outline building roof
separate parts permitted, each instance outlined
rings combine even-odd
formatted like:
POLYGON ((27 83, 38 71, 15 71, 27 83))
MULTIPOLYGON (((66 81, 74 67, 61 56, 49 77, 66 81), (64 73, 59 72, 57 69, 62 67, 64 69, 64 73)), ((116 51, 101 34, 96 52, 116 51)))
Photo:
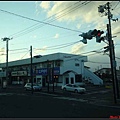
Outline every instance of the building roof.
MULTIPOLYGON (((47 62, 47 60, 51 61, 56 60, 62 60, 74 58, 74 59, 79 57, 80 59, 80 56, 82 60, 83 59, 85 61, 87 61, 87 56, 75 55, 76 54, 62 53, 52 53, 54 54, 42 55, 44 56, 39 55, 38 54, 36 58, 36 56, 32 58, 32 63, 33 63, 47 62)), ((31 58, 27 58, 25 59, 13 61, 8 62, 8 66, 15 66, 24 65, 31 64, 31 58)), ((6 63, 1 63, 0 66, 1 68, 6 66, 6 63)))

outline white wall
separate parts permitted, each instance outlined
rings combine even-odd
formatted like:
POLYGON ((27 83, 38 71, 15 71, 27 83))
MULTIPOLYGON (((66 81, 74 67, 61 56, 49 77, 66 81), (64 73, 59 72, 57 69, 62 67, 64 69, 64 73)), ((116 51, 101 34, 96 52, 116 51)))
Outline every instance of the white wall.
POLYGON ((103 80, 96 75, 92 72, 89 70, 85 68, 84 70, 85 72, 85 78, 90 78, 87 80, 95 85, 103 85, 103 80))

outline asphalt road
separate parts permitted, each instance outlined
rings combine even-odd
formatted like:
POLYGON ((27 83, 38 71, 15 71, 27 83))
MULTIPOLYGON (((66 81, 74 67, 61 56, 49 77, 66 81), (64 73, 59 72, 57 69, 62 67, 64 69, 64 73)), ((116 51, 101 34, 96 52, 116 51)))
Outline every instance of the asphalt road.
MULTIPOLYGON (((91 104, 87 101, 85 100, 79 95, 80 96, 78 99, 78 95, 74 95, 74 97, 71 97, 71 95, 66 93, 62 95, 60 94, 50 94, 42 92, 38 92, 31 94, 31 91, 25 91, 20 87, 16 87, 19 89, 15 89, 15 87, 13 88, 9 88, 5 90, 1 90, 0 95, 0 118, 108 118, 113 115, 120 115, 120 107, 113 107, 101 106, 93 104, 91 104), (20 91, 21 89, 21 93, 20 91)), ((82 95, 85 96, 87 95, 82 95)))
POLYGON ((64 99, 59 97, 53 96, 44 95, 40 94, 39 95, 33 94, 34 95, 28 94, 11 94, 7 93, 6 95, 0 95, 0 118, 108 118, 112 115, 120 115, 120 109, 118 108, 114 108, 102 107, 86 103, 86 102, 70 100, 68 99, 64 99))

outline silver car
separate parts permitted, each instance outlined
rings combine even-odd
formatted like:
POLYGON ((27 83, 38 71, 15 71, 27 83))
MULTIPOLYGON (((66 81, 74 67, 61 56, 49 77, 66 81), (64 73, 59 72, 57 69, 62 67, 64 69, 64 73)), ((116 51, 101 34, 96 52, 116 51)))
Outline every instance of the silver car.
MULTIPOLYGON (((34 83, 33 84, 33 90, 36 91, 41 91, 42 90, 42 86, 38 85, 40 84, 34 83)), ((26 83, 24 87, 26 90, 32 90, 32 83, 26 83)))
POLYGON ((86 91, 86 89, 77 85, 73 84, 65 84, 67 85, 62 85, 61 89, 65 91, 69 91, 77 93, 85 93, 86 91))

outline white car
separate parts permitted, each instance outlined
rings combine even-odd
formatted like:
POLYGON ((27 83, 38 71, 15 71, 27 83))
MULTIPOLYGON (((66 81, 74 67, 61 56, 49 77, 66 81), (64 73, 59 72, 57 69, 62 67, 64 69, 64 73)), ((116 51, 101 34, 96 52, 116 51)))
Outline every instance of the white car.
POLYGON ((86 91, 86 89, 77 85, 73 84, 65 84, 67 85, 62 85, 61 89, 65 91, 69 91, 77 93, 85 93, 86 91))
MULTIPOLYGON (((42 90, 42 86, 38 85, 40 84, 34 83, 33 84, 33 90, 36 91, 41 91, 42 90)), ((24 87, 26 90, 32 90, 32 83, 26 83, 24 87)))

